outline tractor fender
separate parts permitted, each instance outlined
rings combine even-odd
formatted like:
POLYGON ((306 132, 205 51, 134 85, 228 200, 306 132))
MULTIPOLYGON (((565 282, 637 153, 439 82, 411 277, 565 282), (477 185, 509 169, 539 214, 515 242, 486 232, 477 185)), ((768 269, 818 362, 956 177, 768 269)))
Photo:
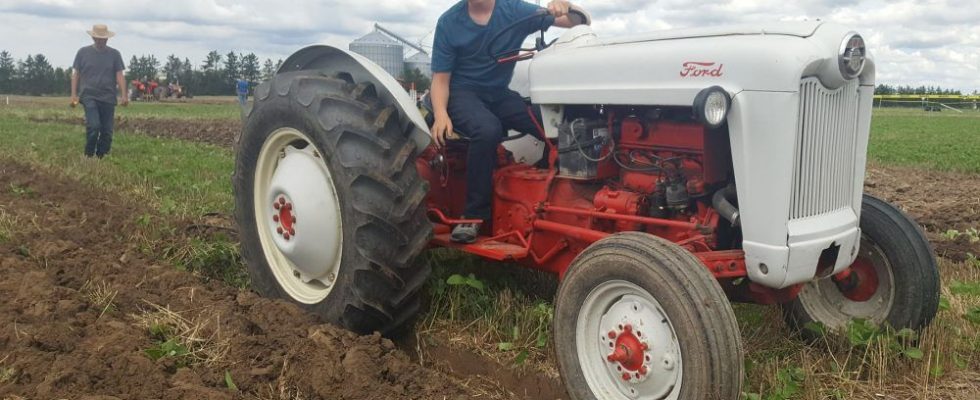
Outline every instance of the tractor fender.
POLYGON ((370 82, 374 84, 379 97, 386 103, 396 106, 403 115, 407 116, 407 122, 413 126, 411 136, 420 150, 429 146, 431 139, 428 127, 415 102, 397 81, 387 72, 379 66, 365 57, 358 54, 335 47, 326 45, 314 45, 302 49, 289 56, 278 70, 276 74, 306 70, 322 70, 329 74, 338 73, 346 73, 351 75, 355 82, 370 82))

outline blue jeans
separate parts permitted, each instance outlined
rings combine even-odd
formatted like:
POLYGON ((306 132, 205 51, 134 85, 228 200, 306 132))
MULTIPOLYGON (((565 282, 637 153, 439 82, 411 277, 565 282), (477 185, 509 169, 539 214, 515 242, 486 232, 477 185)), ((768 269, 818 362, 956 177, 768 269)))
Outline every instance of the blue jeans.
MULTIPOLYGON (((539 136, 538 130, 523 98, 517 93, 505 88, 497 90, 473 90, 452 88, 450 92, 448 111, 455 130, 469 139, 466 169, 466 202, 464 210, 464 218, 488 220, 491 218, 492 186, 493 173, 497 162, 497 149, 509 130, 516 130, 523 133, 539 136)), ((538 121, 540 121, 540 110, 532 109, 538 121)))
POLYGON ((247 94, 238 94, 238 99, 241 106, 244 107, 247 103, 247 94))
POLYGON ((101 158, 110 152, 112 141, 115 104, 102 102, 90 98, 80 100, 85 112, 86 126, 86 136, 85 155, 90 157, 94 155, 101 158))

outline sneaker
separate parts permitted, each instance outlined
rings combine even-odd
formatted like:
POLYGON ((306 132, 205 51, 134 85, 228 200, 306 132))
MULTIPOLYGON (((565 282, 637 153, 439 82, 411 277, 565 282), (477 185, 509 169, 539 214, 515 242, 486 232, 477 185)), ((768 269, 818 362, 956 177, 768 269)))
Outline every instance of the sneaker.
POLYGON ((465 223, 463 224, 456 225, 452 232, 451 237, 452 242, 469 244, 475 242, 479 232, 480 224, 472 223, 465 223))

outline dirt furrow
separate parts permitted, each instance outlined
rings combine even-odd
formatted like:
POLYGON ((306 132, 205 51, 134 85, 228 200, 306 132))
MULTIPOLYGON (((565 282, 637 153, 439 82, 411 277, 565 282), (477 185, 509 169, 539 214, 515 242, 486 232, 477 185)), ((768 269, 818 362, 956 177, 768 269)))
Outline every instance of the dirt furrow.
POLYGON ((143 255, 130 237, 136 230, 133 216, 141 215, 136 206, 107 193, 101 193, 76 183, 43 175, 23 165, 0 161, 0 188, 19 188, 0 191, 0 217, 16 233, 0 243, 0 342, 0 398, 82 398, 165 399, 281 398, 366 399, 464 399, 491 390, 418 365, 390 341, 379 336, 359 336, 316 321, 313 317, 285 302, 266 299, 213 282, 205 284, 197 277, 143 255))

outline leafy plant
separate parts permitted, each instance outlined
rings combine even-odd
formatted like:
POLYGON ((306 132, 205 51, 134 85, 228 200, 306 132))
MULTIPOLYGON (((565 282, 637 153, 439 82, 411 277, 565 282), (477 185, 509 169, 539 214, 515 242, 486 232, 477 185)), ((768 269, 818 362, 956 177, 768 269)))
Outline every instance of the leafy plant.
POLYGON ((480 291, 484 291, 486 287, 483 282, 476 278, 474 274, 470 274, 465 277, 461 275, 457 274, 452 274, 446 281, 446 283, 452 286, 466 286, 471 287, 480 291))

